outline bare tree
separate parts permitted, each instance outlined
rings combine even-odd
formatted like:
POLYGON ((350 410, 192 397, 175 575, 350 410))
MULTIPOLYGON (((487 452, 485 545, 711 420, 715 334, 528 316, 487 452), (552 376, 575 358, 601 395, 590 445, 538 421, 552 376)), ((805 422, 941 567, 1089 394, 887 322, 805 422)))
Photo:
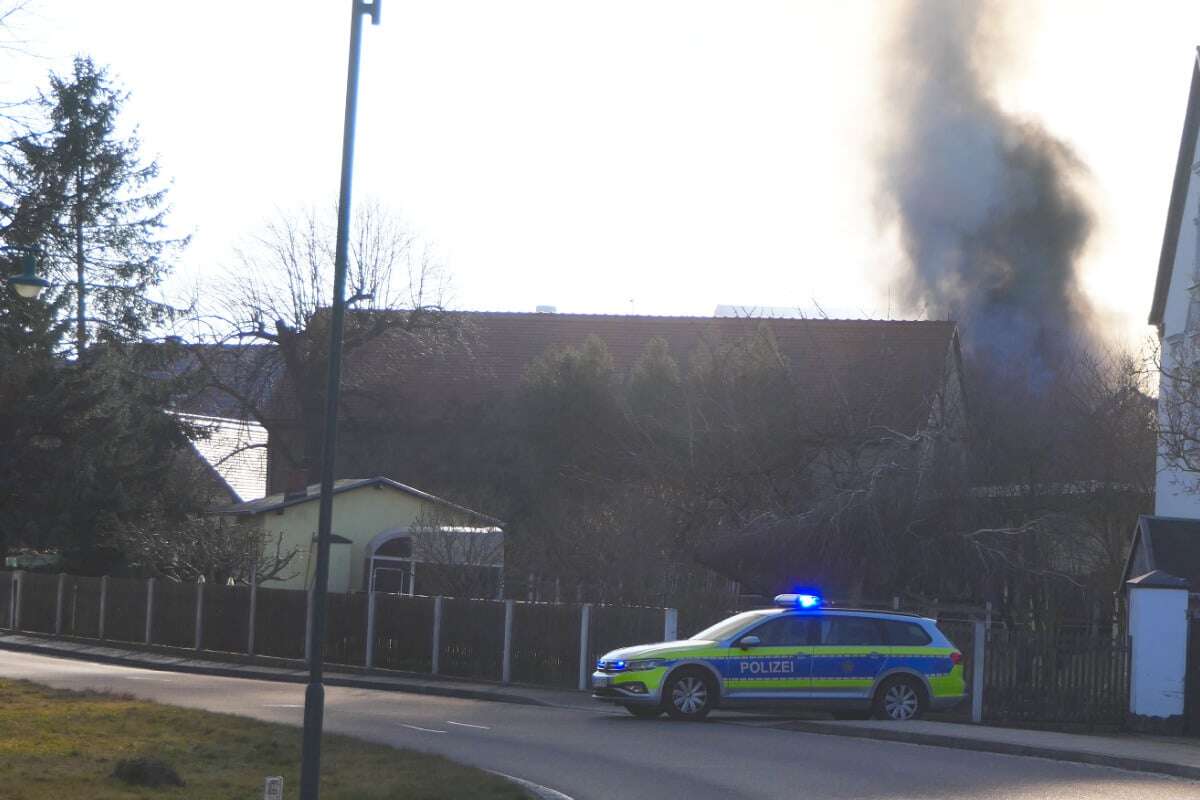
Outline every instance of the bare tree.
POLYGON ((423 587, 433 586, 439 594, 461 597, 494 597, 497 593, 504 564, 504 534, 500 527, 492 525, 466 525, 446 514, 424 513, 411 526, 413 545, 413 558, 417 565, 423 593, 430 591, 423 587))
MULTIPOLYGON (((219 304, 196 320, 203 345, 190 350, 206 376, 209 388, 230 398, 243 418, 255 419, 269 431, 272 451, 282 457, 292 469, 303 469, 315 481, 322 432, 334 250, 333 211, 310 210, 281 215, 236 254, 237 264, 218 292, 219 304)), ((346 318, 343 354, 349 364, 358 351, 373 346, 410 353, 428 352, 451 326, 443 307, 448 289, 445 271, 429 251, 393 214, 376 203, 363 204, 355 213, 351 235, 348 298, 351 308, 346 318)), ((349 369, 343 385, 343 413, 368 391, 349 369)))
POLYGON ((1173 338, 1154 350, 1151 360, 1156 372, 1160 376, 1157 419, 1158 451, 1166 468, 1176 474, 1177 488, 1187 492, 1200 492, 1200 337, 1194 333, 1186 332, 1173 338))
POLYGON ((202 576, 207 582, 224 583, 231 581, 242 584, 272 580, 288 580, 298 575, 296 561, 298 550, 283 548, 282 533, 273 538, 260 529, 219 517, 190 515, 181 519, 158 517, 127 526, 109 537, 109 541, 123 552, 127 559, 156 575, 183 582, 193 582, 202 576))

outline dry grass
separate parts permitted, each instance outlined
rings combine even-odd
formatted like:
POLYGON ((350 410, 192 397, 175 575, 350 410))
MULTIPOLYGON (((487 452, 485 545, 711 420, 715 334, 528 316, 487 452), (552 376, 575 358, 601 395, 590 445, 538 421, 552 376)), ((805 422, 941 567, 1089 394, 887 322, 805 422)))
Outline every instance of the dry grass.
MULTIPOLYGON (((229 800, 261 797, 264 776, 284 775, 286 797, 297 797, 300 732, 297 728, 233 716, 168 706, 112 694, 55 690, 27 682, 0 680, 0 797, 9 800, 168 798, 195 800, 229 800), (118 760, 138 756, 157 758, 173 766, 186 782, 185 788, 132 788, 109 776, 118 760)), ((515 800, 528 797, 520 788, 486 773, 438 757, 369 743, 342 736, 326 735, 322 749, 322 800, 362 800, 478 798, 485 800, 515 800)))

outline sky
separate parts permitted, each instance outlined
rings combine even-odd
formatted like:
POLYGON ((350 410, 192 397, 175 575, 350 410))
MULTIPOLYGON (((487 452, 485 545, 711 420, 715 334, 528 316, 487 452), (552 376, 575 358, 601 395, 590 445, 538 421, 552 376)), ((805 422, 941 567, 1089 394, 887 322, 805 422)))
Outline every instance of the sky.
MULTIPOLYGON (((908 317, 893 299, 901 253, 877 219, 872 137, 889 110, 881 86, 883 40, 897 5, 891 2, 645 0, 586 3, 561 0, 382 0, 382 25, 365 27, 355 174, 355 202, 371 198, 395 210, 447 266, 456 309, 528 311, 545 304, 567 312, 711 315, 718 304, 818 308, 834 316, 908 317)), ((106 65, 132 95, 123 114, 171 181, 172 224, 194 238, 167 291, 210 291, 236 262, 232 252, 273 216, 311 204, 329 204, 337 196, 350 2, 341 0, 162 2, 145 0, 34 0, 17 22, 24 52, 0 56, 0 93, 24 97, 81 52, 106 65)), ((1076 148, 1093 173, 1089 193, 1101 220, 1083 266, 1091 300, 1134 342, 1144 336, 1196 44, 1200 44, 1200 2, 1026 1, 1000 96, 1007 110, 1036 118, 1076 148)))

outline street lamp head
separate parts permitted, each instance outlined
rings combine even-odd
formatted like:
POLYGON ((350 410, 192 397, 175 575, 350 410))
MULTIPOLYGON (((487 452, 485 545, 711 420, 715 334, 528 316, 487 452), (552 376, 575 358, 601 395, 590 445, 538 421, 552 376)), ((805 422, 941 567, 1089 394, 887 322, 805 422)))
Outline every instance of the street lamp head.
POLYGON ((44 289, 50 285, 49 281, 37 276, 35 270, 35 260, 33 252, 25 252, 22 256, 22 264, 23 270, 21 275, 8 278, 9 282, 14 288, 18 295, 27 299, 36 299, 44 289))

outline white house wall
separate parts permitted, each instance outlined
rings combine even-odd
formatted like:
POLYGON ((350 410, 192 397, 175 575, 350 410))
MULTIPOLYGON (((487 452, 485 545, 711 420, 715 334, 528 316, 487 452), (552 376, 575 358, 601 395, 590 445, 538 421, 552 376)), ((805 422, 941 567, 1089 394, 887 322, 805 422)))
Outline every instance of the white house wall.
MULTIPOLYGON (((1193 300, 1192 288, 1200 283, 1200 249, 1200 239, 1197 227, 1200 214, 1200 138, 1198 136, 1192 156, 1192 167, 1166 302, 1163 313, 1162 356, 1164 367, 1171 368, 1172 344, 1178 341, 1188 327, 1189 311, 1194 302, 1197 307, 1191 313, 1193 334, 1200 334, 1200 291, 1193 300)), ((1156 484, 1155 514, 1162 516, 1200 518, 1200 482, 1195 475, 1171 468, 1160 454, 1156 484)), ((1160 380, 1160 395, 1167 379, 1163 376, 1160 380)))

